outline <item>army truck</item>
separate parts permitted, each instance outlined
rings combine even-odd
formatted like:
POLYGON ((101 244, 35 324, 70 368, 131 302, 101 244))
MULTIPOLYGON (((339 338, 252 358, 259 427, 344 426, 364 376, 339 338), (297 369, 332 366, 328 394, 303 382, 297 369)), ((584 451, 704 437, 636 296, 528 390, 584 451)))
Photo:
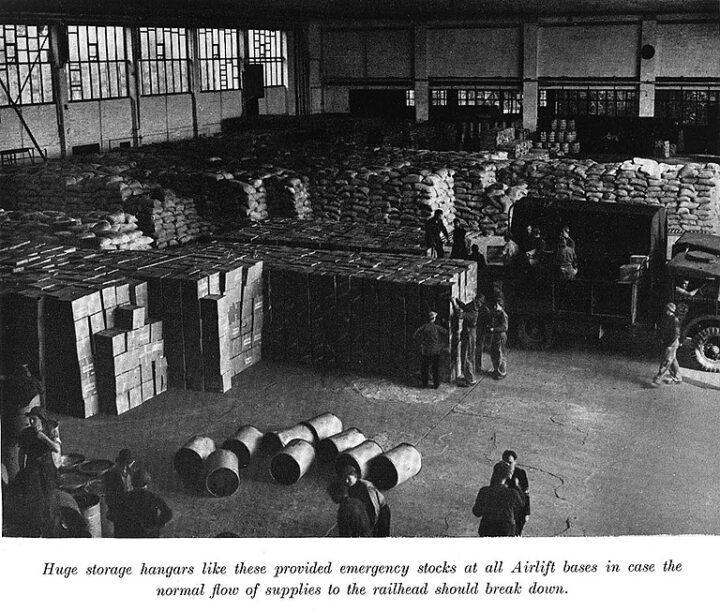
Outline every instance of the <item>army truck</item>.
POLYGON ((520 248, 520 254, 513 265, 505 266, 502 272, 506 306, 520 342, 524 347, 537 348, 550 346, 558 333, 600 337, 611 327, 628 333, 632 345, 642 329, 651 330, 656 319, 658 299, 662 299, 666 243, 666 222, 665 209, 658 205, 547 199, 526 197, 516 202, 511 211, 511 231, 520 248), (554 257, 563 227, 569 227, 578 258, 578 274, 572 281, 562 279, 554 257), (538 265, 530 266, 524 257, 531 244, 530 231, 538 227, 546 244, 538 265))
POLYGON ((705 371, 720 372, 720 236, 687 232, 673 245, 673 257, 667 266, 668 276, 668 287, 667 298, 677 304, 677 314, 681 322, 681 338, 690 341, 691 354, 698 367, 705 371))

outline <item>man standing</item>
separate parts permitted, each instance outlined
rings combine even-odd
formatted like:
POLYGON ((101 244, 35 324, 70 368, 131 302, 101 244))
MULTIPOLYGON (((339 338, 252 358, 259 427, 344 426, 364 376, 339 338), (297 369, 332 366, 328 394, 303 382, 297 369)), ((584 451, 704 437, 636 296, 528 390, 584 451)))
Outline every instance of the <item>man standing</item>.
POLYGON ((131 479, 133 487, 132 491, 123 493, 109 511, 108 517, 114 524, 115 538, 158 538, 162 527, 172 518, 172 511, 161 497, 151 492, 148 488, 151 481, 150 473, 145 468, 138 468, 132 475, 131 479))
POLYGON ((523 508, 524 502, 520 492, 507 486, 511 475, 511 468, 506 462, 500 462, 495 465, 490 485, 480 488, 472 512, 476 517, 482 518, 477 533, 482 537, 516 536, 515 514, 523 508))
POLYGON ((508 324, 508 317, 503 308, 503 302, 498 299, 490 313, 489 330, 491 335, 490 350, 490 354, 493 368, 490 374, 497 380, 504 378, 507 374, 506 367, 506 351, 508 324))
POLYGON ((429 312, 428 317, 428 322, 417 329, 413 335, 414 340, 420 344, 421 360, 421 379, 423 387, 427 387, 429 380, 429 370, 432 365, 434 388, 438 388, 440 384, 439 369, 440 360, 443 349, 443 340, 446 340, 446 331, 435 323, 436 317, 436 312, 429 312))
POLYGON ((468 257, 467 242, 467 234, 466 230, 463 226, 461 219, 457 218, 454 221, 454 228, 452 236, 453 241, 450 258, 459 259, 465 259, 468 257))
POLYGON ((658 326, 658 338, 661 348, 661 359, 658 372, 652 381, 653 385, 659 385, 669 371, 671 377, 668 383, 680 384, 682 380, 679 366, 676 355, 680 344, 680 323, 676 315, 676 305, 672 302, 668 302, 665 307, 665 312, 658 326))
POLYGON ((442 211, 438 209, 434 213, 432 217, 425 222, 425 244, 428 248, 432 248, 436 257, 443 258, 444 256, 443 235, 448 242, 450 237, 447 229, 443 221, 443 215, 442 211))
POLYGON ((567 280, 573 280, 577 273, 577 260, 575 251, 567 242, 566 238, 560 237, 558 243, 558 248, 556 252, 556 264, 559 269, 560 278, 567 280))
POLYGON ((525 524, 529 517, 530 511, 529 483, 525 470, 517 467, 517 455, 515 451, 511 450, 506 450, 502 456, 502 461, 511 467, 511 477, 508 483, 509 487, 518 491, 524 499, 524 506, 515 514, 516 532, 517 536, 521 535, 525 524))
POLYGON ((519 254, 519 246, 513 239, 512 235, 508 230, 504 237, 505 244, 503 248, 501 256, 504 266, 508 269, 512 269, 516 266, 517 258, 519 254))
POLYGON ((112 507, 123 493, 130 492, 132 489, 131 478, 135 461, 129 449, 122 449, 116 458, 114 467, 105 473, 103 477, 104 489, 105 497, 108 508, 112 507))
POLYGON ((372 537, 390 537, 391 512, 384 496, 370 481, 360 479, 357 469, 352 465, 347 465, 343 470, 342 477, 350 498, 360 500, 364 506, 372 528, 372 537))
POLYGON ((327 490, 333 501, 338 504, 337 519, 337 524, 340 537, 372 537, 373 533, 373 529, 364 504, 361 500, 349 496, 348 489, 342 481, 336 480, 329 486, 327 490))
POLYGON ((452 298, 452 302, 455 313, 462 322, 461 339, 461 352, 462 372, 466 386, 470 386, 475 384, 477 336, 477 329, 481 307, 484 307, 484 298, 480 293, 473 300, 465 304, 456 298, 452 298))

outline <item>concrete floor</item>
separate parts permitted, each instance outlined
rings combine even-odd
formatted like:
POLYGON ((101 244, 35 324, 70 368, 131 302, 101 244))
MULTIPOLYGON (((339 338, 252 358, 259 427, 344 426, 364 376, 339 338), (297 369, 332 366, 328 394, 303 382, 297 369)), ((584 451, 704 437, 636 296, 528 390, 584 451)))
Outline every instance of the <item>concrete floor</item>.
POLYGON ((328 410, 340 417, 346 427, 357 427, 388 449, 403 441, 415 444, 424 456, 421 474, 386 494, 393 513, 393 536, 475 536, 478 522, 470 512, 478 488, 489 481, 492 466, 506 448, 515 449, 530 479, 532 515, 524 533, 530 537, 672 534, 694 533, 719 534, 720 476, 720 392, 691 385, 652 387, 647 383, 656 369, 655 361, 568 347, 546 352, 511 351, 508 378, 498 383, 486 376, 472 389, 443 385, 438 391, 409 388, 390 381, 347 375, 325 376, 306 368, 264 361, 237 377, 233 390, 223 395, 172 390, 121 417, 100 416, 88 420, 60 419, 65 452, 78 451, 90 458, 113 458, 121 447, 130 447, 154 474, 154 489, 166 498, 176 515, 164 536, 207 537, 228 530, 247 537, 334 536, 335 507, 324 491, 331 476, 329 469, 316 465, 294 486, 274 484, 268 473, 268 456, 241 472, 241 488, 231 497, 218 499, 187 493, 172 468, 172 456, 190 434, 206 433, 220 443, 241 424, 251 424, 264 431, 285 427, 328 410))

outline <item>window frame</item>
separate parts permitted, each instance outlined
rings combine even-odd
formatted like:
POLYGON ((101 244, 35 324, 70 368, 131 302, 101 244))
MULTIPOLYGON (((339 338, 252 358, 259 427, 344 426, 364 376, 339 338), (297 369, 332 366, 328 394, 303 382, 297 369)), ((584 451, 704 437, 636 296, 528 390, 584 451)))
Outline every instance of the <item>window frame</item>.
POLYGON ((0 24, 0 38, 3 42, 0 57, 0 76, 8 90, 9 95, 0 87, 0 108, 8 108, 14 105, 21 106, 48 105, 56 102, 52 82, 52 66, 50 54, 50 27, 46 24, 0 24), (8 62, 7 55, 9 48, 13 48, 12 58, 8 62), (7 43, 8 32, 12 32, 13 43, 7 43), (19 61, 22 53, 27 54, 27 61, 19 61), (12 67, 14 67, 15 83, 11 79, 12 67), (21 75, 21 66, 26 67, 27 73, 21 75), (31 37, 27 35, 30 29, 35 30, 31 37), (24 94, 29 91, 29 100, 24 94), (21 49, 20 40, 24 43, 21 49), (22 27, 23 33, 19 35, 22 27))
POLYGON ((199 90, 203 92, 236 91, 242 88, 241 70, 243 35, 241 30, 232 28, 197 28, 198 50, 197 60, 200 67, 200 77, 199 90), (227 45, 229 40, 232 47, 228 56, 227 45), (210 56, 205 55, 210 49, 210 56), (231 73, 223 75, 227 70, 231 73), (217 47, 217 56, 214 54, 217 47), (225 78, 225 87, 222 83, 225 78))
POLYGON ((288 69, 288 54, 287 33, 282 30, 266 30, 249 29, 247 33, 247 61, 251 64, 263 64, 263 84, 265 88, 276 87, 288 87, 289 80, 288 69), (272 51, 279 51, 279 53, 272 53, 272 51), (268 48, 272 54, 267 53, 268 48), (276 78, 279 74, 280 79, 276 78))
POLYGON ((148 97, 160 95, 180 95, 190 93, 190 81, 192 69, 192 63, 190 51, 191 32, 188 28, 180 27, 166 27, 142 26, 137 29, 140 43, 136 60, 139 72, 140 89, 138 94, 143 97, 148 97), (163 66, 165 90, 154 91, 152 65, 155 64, 155 78, 159 78, 159 67, 163 66), (169 39, 171 53, 176 51, 180 52, 181 57, 171 56, 166 56, 166 47, 169 39), (168 64, 170 64, 172 76, 173 89, 168 91, 168 64), (145 57, 143 34, 147 34, 147 53, 155 57, 145 57), (176 65, 180 85, 179 89, 175 87, 176 65), (163 32, 162 42, 158 42, 157 32, 163 32), (151 49, 151 31, 154 35, 155 43, 151 49), (157 55, 162 50, 162 55, 157 55), (148 79, 146 84, 146 74, 148 79))

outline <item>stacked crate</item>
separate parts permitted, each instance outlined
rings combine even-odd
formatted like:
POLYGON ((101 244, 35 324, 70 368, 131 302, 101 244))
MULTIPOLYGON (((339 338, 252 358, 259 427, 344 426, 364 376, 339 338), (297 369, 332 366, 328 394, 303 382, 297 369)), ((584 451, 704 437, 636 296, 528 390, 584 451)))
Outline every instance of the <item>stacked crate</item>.
POLYGON ((225 392, 230 389, 232 377, 258 361, 260 356, 261 336, 259 331, 262 319, 261 314, 256 317, 257 321, 253 328, 253 313, 258 310, 262 311, 262 264, 254 261, 238 262, 236 257, 218 257, 202 248, 192 248, 161 256, 151 253, 120 258, 111 263, 128 276, 148 282, 150 300, 150 315, 163 321, 168 365, 168 382, 171 387, 214 392, 225 392))
POLYGON ((94 335, 96 350, 96 373, 100 407, 103 413, 118 415, 136 407, 167 389, 167 361, 164 355, 164 345, 161 321, 147 320, 147 309, 145 305, 119 305, 115 312, 115 326, 99 332, 94 335))
MULTIPOLYGON (((263 357, 311 364, 324 371, 337 369, 406 378, 415 374, 419 368, 418 348, 413 338, 415 331, 427 321, 427 313, 431 310, 438 312, 438 323, 448 331, 448 354, 450 350, 451 297, 455 296, 466 302, 475 297, 477 270, 474 262, 374 253, 363 254, 261 245, 215 244, 205 248, 223 257, 229 252, 254 260, 262 260, 265 267, 265 315, 263 329, 263 357)), ((446 358, 443 377, 449 380, 452 364, 446 358)))

